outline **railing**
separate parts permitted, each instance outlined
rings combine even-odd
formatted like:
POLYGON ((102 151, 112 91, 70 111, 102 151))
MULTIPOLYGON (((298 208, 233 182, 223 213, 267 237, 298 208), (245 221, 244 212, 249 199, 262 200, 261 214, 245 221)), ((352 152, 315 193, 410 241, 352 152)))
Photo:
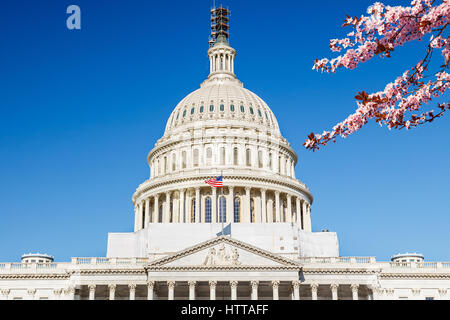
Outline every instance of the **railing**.
POLYGON ((101 257, 97 258, 72 258, 72 263, 78 265, 102 265, 106 264, 111 265, 124 265, 143 264, 148 262, 148 258, 112 258, 101 257))
POLYGON ((302 263, 310 263, 331 264, 337 263, 339 264, 343 263, 356 264, 364 264, 375 263, 376 261, 375 257, 301 257, 297 259, 297 260, 302 263))

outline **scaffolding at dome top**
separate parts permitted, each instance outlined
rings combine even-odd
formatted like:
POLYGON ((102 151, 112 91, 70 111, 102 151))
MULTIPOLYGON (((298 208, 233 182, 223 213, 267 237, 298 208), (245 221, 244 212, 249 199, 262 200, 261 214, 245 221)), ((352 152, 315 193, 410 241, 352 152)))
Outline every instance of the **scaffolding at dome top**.
POLYGON ((218 8, 212 8, 210 12, 211 12, 211 33, 209 41, 209 46, 212 47, 216 42, 219 36, 222 35, 228 40, 229 38, 229 22, 230 10, 221 6, 218 8))

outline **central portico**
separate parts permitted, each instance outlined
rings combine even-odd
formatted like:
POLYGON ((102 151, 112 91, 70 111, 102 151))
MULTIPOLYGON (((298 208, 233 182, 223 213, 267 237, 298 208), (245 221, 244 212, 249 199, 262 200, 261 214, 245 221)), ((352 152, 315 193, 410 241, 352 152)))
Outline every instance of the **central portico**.
POLYGON ((148 281, 158 288, 159 294, 171 299, 229 299, 233 300, 240 299, 299 299, 299 279, 301 271, 301 265, 294 261, 231 238, 227 236, 220 236, 150 263, 145 268, 148 275, 148 281))

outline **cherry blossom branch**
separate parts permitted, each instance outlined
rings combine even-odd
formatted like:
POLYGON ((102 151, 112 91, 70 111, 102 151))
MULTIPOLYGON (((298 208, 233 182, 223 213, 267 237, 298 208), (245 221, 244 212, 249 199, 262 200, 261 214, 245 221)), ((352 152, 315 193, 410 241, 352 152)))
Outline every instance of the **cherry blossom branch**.
POLYGON ((450 37, 442 37, 449 23, 450 9, 450 0, 443 0, 441 4, 435 6, 436 0, 413 0, 410 7, 390 7, 378 2, 368 8, 369 16, 356 17, 352 18, 348 16, 342 27, 352 26, 354 30, 343 39, 332 39, 329 46, 332 51, 339 52, 343 49, 350 48, 343 54, 331 60, 325 58, 320 60, 316 59, 312 69, 335 73, 338 68, 354 69, 361 63, 369 60, 375 56, 389 57, 395 47, 414 40, 421 40, 428 34, 432 34, 427 47, 425 57, 412 68, 406 71, 393 82, 387 84, 384 90, 380 92, 369 94, 364 91, 358 93, 355 97, 358 107, 355 113, 349 116, 342 122, 333 127, 332 131, 325 131, 321 134, 311 133, 303 145, 308 149, 314 151, 325 145, 330 141, 334 142, 337 136, 345 137, 358 130, 371 119, 382 125, 397 129, 409 129, 428 122, 440 117, 450 108, 448 103, 438 104, 440 111, 435 114, 433 110, 416 114, 415 112, 434 98, 441 96, 450 86, 450 76, 445 70, 449 68, 450 54, 450 37), (440 50, 444 60, 438 71, 434 73, 435 81, 424 82, 424 71, 427 70, 434 50, 440 50), (357 46, 355 50, 351 48, 357 46))

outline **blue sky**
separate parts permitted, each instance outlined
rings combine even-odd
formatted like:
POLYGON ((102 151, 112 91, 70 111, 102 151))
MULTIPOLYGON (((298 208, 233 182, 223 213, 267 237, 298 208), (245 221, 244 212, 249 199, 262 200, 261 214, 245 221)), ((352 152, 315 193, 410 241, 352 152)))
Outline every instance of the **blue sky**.
MULTIPOLYGON (((74 0, 44 0, 38 1, 6 0, 0 6, 0 261, 18 261, 23 253, 40 251, 54 255, 57 261, 67 261, 73 256, 106 256, 107 232, 131 232, 134 222, 131 197, 137 186, 148 178, 147 153, 162 135, 167 118, 179 100, 198 87, 210 71, 207 56, 210 1, 74 0), (66 28, 66 7, 71 4, 80 5, 82 13, 82 30, 72 32, 66 28)), ((312 210, 313 230, 329 229, 338 233, 341 255, 374 256, 384 261, 397 252, 414 251, 423 253, 428 260, 450 261, 450 209, 449 194, 450 172, 450 115, 411 131, 390 131, 371 122, 356 134, 314 153, 301 147, 308 133, 330 128, 355 110, 354 96, 358 90, 379 91, 423 56, 425 43, 412 43, 395 51, 390 59, 376 58, 353 71, 346 70, 332 75, 317 73, 311 69, 315 58, 334 56, 327 47, 329 39, 345 35, 345 29, 339 28, 346 14, 360 16, 373 1, 359 0, 323 1, 243 1, 223 0, 231 9, 231 44, 238 52, 235 69, 240 81, 266 101, 276 115, 283 134, 298 153, 297 178, 309 185, 315 198, 312 210)), ((408 4, 401 0, 386 2, 390 4, 408 4)))

